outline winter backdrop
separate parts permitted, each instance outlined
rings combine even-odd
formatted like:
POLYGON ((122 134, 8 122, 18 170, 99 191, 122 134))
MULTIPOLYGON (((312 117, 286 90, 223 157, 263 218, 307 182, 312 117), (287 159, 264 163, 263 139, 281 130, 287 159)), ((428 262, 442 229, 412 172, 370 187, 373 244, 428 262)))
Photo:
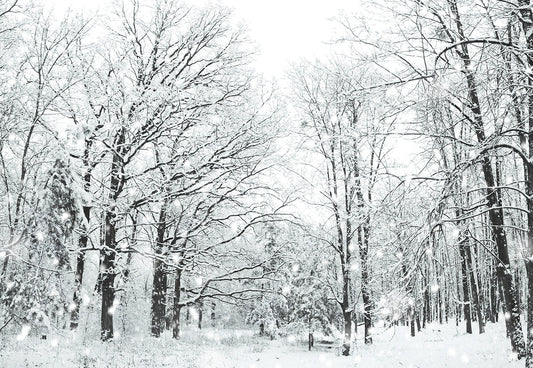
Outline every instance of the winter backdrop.
POLYGON ((283 2, 153 0, 61 1, 0 0, 0 363, 2 367, 477 367, 533 367, 533 4, 528 0, 430 0, 283 2))

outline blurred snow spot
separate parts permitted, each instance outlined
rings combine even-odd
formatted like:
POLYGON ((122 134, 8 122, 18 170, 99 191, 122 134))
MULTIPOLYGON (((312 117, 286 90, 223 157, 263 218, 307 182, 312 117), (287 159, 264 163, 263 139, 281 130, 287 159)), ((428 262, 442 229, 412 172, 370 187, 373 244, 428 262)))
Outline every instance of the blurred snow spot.
POLYGON ((288 342, 290 343, 294 343, 296 340, 295 336, 291 335, 289 335, 287 339, 288 342))
POLYGON ((298 272, 300 268, 299 263, 298 265, 297 263, 292 266, 292 271, 293 273, 297 273, 298 272))
POLYGON ((200 286, 201 286, 203 282, 203 278, 201 276, 197 276, 195 280, 197 285, 200 286))
POLYGON ((82 296, 82 302, 84 306, 90 305, 88 304, 92 301, 91 300, 89 296, 85 294, 85 295, 82 296))
POLYGON ((452 356, 456 356, 456 352, 455 349, 451 348, 450 347, 447 351, 447 353, 448 355, 454 357, 452 356))
POLYGON ((190 308, 189 311, 190 315, 193 320, 198 320, 199 316, 198 311, 194 308, 190 308))
POLYGON ((53 347, 57 347, 58 345, 58 339, 53 339, 50 341, 50 345, 53 347))
POLYGON ((29 325, 23 325, 21 329, 21 330, 20 334, 16 336, 17 341, 21 341, 25 339, 28 335, 31 328, 29 325))
POLYGON ((452 231, 452 235, 454 239, 457 239, 459 237, 460 233, 459 229, 458 228, 454 228, 452 231))
POLYGON ((466 364, 469 363, 469 357, 465 354, 464 353, 461 357, 461 361, 466 364))

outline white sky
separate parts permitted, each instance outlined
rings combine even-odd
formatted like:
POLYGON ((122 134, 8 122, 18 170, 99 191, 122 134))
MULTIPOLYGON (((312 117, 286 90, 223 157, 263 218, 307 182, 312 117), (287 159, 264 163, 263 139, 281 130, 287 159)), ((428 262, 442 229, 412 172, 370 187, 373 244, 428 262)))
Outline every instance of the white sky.
MULTIPOLYGON (((256 68, 267 76, 282 77, 284 71, 291 62, 297 61, 301 58, 310 58, 324 53, 327 47, 324 43, 333 37, 334 23, 330 20, 342 10, 353 12, 358 9, 359 0, 271 0, 267 1, 251 0, 217 0, 222 4, 234 9, 234 15, 239 20, 243 20, 249 27, 252 39, 258 44, 260 51, 257 59, 256 68)), ((42 0, 46 4, 56 9, 59 14, 69 7, 73 9, 102 10, 110 0, 42 0)), ((193 3, 207 3, 207 0, 189 2, 193 3)))

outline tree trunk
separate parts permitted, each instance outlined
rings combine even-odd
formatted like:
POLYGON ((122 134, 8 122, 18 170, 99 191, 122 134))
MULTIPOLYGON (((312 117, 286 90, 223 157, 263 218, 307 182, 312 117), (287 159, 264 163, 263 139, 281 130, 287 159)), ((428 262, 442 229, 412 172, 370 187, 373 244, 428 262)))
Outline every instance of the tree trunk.
POLYGON ((181 307, 180 303, 181 287, 181 275, 182 271, 179 267, 176 272, 176 275, 174 287, 173 315, 172 325, 173 331, 173 338, 178 340, 180 332, 180 315, 181 307))
POLYGON ((101 291, 102 295, 101 312, 101 338, 104 342, 113 338, 113 315, 115 311, 115 288, 114 283, 116 275, 116 202, 123 188, 125 178, 122 173, 123 165, 123 157, 124 143, 126 131, 124 127, 118 131, 113 145, 118 148, 113 154, 113 159, 111 169, 109 193, 109 202, 112 204, 105 210, 104 246, 101 251, 100 259, 101 291))
MULTIPOLYGON (((349 298, 349 291, 350 281, 349 272, 343 259, 341 262, 341 268, 343 275, 342 303, 341 306, 344 322, 344 341, 342 351, 342 356, 350 356, 351 340, 351 329, 352 311, 350 307, 349 298)), ((344 258, 341 253, 341 258, 344 258)))
POLYGON ((416 333, 415 324, 415 310, 414 306, 410 306, 408 311, 410 328, 410 333, 412 337, 415 337, 416 333))
POLYGON ((468 281, 468 272, 466 250, 469 242, 467 233, 468 232, 464 231, 462 237, 459 242, 459 248, 461 263, 461 277, 463 293, 463 308, 464 318, 466 322, 466 334, 472 334, 471 312, 471 308, 470 295, 468 281))
POLYGON ((472 253, 470 244, 468 244, 465 250, 467 261, 467 265, 469 273, 470 282, 472 293, 472 297, 475 307, 478 325, 480 334, 485 333, 485 324, 483 312, 483 303, 478 284, 478 278, 477 278, 473 268, 473 264, 472 253))
POLYGON ((115 311, 114 305, 115 297, 115 292, 114 283, 116 274, 115 267, 115 240, 116 232, 115 225, 113 220, 114 214, 107 211, 105 221, 106 230, 105 241, 105 248, 101 250, 102 269, 100 270, 101 278, 101 292, 102 296, 101 313, 101 340, 106 341, 112 339, 114 334, 113 323, 113 315, 115 311))
MULTIPOLYGON (((91 209, 90 205, 86 205, 82 208, 86 223, 82 225, 82 231, 78 242, 79 252, 77 256, 75 280, 75 287, 73 297, 73 307, 71 313, 70 329, 73 330, 77 329, 79 322, 79 317, 80 307, 82 300, 81 296, 85 259, 85 253, 81 250, 87 247, 88 242, 90 217, 91 209)), ((83 158, 83 165, 85 166, 86 170, 83 177, 83 184, 84 192, 88 195, 90 194, 91 178, 92 174, 90 169, 91 165, 89 158, 93 140, 89 139, 85 141, 85 148, 83 158)))
POLYGON ((159 337, 164 328, 164 324, 166 312, 165 304, 166 293, 167 275, 164 268, 165 264, 159 259, 154 259, 154 265, 153 284, 152 293, 151 316, 151 334, 155 337, 159 337))
MULTIPOLYGON (((82 289, 84 268, 85 260, 85 253, 82 249, 87 247, 88 241, 88 230, 84 226, 81 234, 79 240, 78 246, 80 250, 78 252, 76 266, 75 283, 75 287, 73 297, 73 304, 71 312, 70 321, 70 330, 77 330, 79 323, 79 315, 82 298, 81 293, 82 289)), ((91 208, 87 206, 83 206, 83 212, 87 223, 89 223, 90 217, 90 212, 91 208)))
MULTIPOLYGON (((216 310, 216 305, 213 301, 211 308, 211 316, 210 314, 211 320, 211 326, 214 327, 216 326, 216 315, 215 308, 216 310)), ((277 319, 276 322, 278 323, 277 319)), ((278 327, 279 329, 279 326, 278 327)))
MULTIPOLYGON (((490 322, 495 324, 498 320, 498 304, 497 302, 498 298, 498 294, 497 287, 498 283, 495 268, 491 266, 490 275, 490 322)), ((494 258, 491 262, 497 262, 494 258)))
POLYGON ((203 301, 202 303, 201 301, 197 303, 198 313, 198 321, 197 325, 198 329, 202 329, 203 311, 203 301))
POLYGON ((342 355, 346 356, 350 356, 351 338, 351 312, 348 310, 343 310, 344 324, 344 342, 342 350, 342 355))
POLYGON ((151 311, 151 334, 155 337, 159 337, 164 328, 164 324, 166 313, 167 273, 166 275, 165 264, 161 259, 163 255, 164 238, 166 231, 166 213, 168 199, 164 201, 160 211, 157 230, 157 241, 155 245, 155 252, 153 281, 151 311))
POLYGON ((365 344, 372 344, 372 339, 370 331, 372 326, 372 305, 369 287, 370 278, 369 276, 368 253, 369 226, 368 222, 359 229, 364 233, 360 236, 359 247, 361 266, 361 288, 364 310, 363 319, 364 317, 364 330, 365 334, 364 339, 365 344))

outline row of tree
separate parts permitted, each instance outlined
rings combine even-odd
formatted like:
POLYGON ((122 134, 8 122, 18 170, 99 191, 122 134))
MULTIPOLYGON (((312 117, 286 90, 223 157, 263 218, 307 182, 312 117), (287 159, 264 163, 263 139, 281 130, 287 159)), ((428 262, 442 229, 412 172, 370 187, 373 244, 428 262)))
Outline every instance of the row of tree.
POLYGON ((159 337, 170 313, 174 337, 178 337, 180 308, 200 304, 204 299, 239 300, 258 290, 255 284, 245 286, 241 280, 258 280, 276 271, 262 268, 278 250, 267 256, 249 245, 253 240, 252 228, 281 219, 288 200, 280 198, 267 179, 274 161, 272 157, 279 119, 271 93, 249 67, 252 50, 242 29, 234 26, 228 10, 220 7, 198 8, 170 1, 157 1, 147 5, 137 1, 123 2, 102 20, 70 15, 60 25, 40 10, 15 1, 2 3, 2 41, 9 53, 2 57, 2 209, 3 257, 1 290, 4 323, 11 321, 50 328, 70 314, 70 328, 75 329, 80 325, 80 309, 96 295, 100 301, 101 339, 108 340, 114 337, 114 315, 130 285, 147 275, 138 268, 143 260, 153 261, 151 301, 151 334, 159 337), (96 279, 85 272, 94 260, 97 253, 96 279))
POLYGON ((365 343, 372 343, 373 327, 409 323, 412 335, 433 322, 463 321, 469 334, 474 320, 483 334, 486 321, 497 322, 502 307, 513 351, 533 367, 533 101, 532 82, 533 17, 529 1, 431 1, 409 0, 369 4, 356 16, 338 16, 339 35, 333 40, 331 53, 321 60, 302 62, 287 73, 292 89, 282 97, 250 68, 253 51, 243 29, 235 26, 228 10, 219 7, 199 8, 162 0, 145 5, 137 1, 123 2, 108 16, 92 19, 71 16, 58 25, 35 8, 25 16, 18 1, 2 4, 0 37, 7 54, 1 57, 0 134, 3 256, 1 290, 3 327, 13 322, 61 327, 68 317, 72 329, 78 328, 84 311, 89 314, 94 298, 100 302, 100 337, 107 341, 114 336, 114 314, 119 309, 127 319, 127 303, 139 292, 150 298, 150 333, 157 338, 168 326, 178 338, 181 308, 222 301, 236 304, 268 331, 343 331, 343 355, 349 355, 354 331, 362 324, 365 343), (527 336, 522 333, 521 311, 527 310, 527 336))

